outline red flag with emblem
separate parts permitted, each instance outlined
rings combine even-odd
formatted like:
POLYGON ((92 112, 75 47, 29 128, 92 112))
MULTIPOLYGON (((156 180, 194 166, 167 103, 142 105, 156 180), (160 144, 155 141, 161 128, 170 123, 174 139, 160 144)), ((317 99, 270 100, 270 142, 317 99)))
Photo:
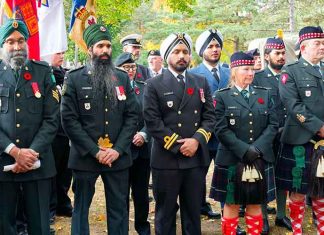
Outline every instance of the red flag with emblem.
POLYGON ((8 19, 12 18, 24 21, 29 31, 30 36, 28 41, 29 55, 30 59, 40 60, 39 34, 38 23, 36 3, 37 0, 3 0, 1 3, 1 14, 0 12, 1 24, 3 24, 7 18, 8 19))

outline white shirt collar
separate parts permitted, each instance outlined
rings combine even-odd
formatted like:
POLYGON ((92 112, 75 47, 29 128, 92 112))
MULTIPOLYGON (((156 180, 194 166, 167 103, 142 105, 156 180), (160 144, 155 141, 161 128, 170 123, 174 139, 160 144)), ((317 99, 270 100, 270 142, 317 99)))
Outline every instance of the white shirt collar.
MULTIPOLYGON (((240 92, 244 89, 242 88, 237 85, 234 86, 238 89, 238 91, 240 92)), ((243 90, 245 90, 249 91, 249 85, 243 90)))
POLYGON ((211 72, 213 68, 217 68, 217 73, 219 73, 219 63, 217 63, 216 67, 213 67, 209 65, 206 61, 203 61, 203 63, 207 68, 207 69, 211 72))

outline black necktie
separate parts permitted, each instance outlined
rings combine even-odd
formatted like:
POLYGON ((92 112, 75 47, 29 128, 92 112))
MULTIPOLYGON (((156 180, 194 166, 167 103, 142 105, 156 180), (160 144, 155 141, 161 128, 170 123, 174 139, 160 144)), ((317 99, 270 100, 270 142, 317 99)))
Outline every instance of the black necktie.
POLYGON ((217 73, 217 68, 212 68, 212 70, 211 71, 214 77, 217 81, 218 83, 220 81, 219 77, 217 73))
POLYGON ((184 77, 182 74, 180 74, 176 77, 179 79, 179 83, 181 86, 183 90, 185 86, 184 77))
POLYGON ((313 66, 315 69, 316 70, 322 75, 321 71, 320 66, 316 65, 313 66))
POLYGON ((248 104, 249 100, 249 92, 246 90, 242 90, 241 93, 243 97, 246 101, 248 104))

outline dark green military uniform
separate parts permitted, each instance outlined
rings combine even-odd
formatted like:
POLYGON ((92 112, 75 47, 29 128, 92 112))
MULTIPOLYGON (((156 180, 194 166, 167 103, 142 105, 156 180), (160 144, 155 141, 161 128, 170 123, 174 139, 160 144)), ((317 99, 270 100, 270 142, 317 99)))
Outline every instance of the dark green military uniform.
POLYGON ((279 87, 280 96, 283 103, 287 109, 287 117, 281 139, 283 145, 283 149, 279 161, 279 166, 286 166, 280 168, 277 175, 278 187, 285 190, 296 191, 303 194, 307 193, 310 174, 310 161, 313 145, 308 141, 313 140, 317 141, 321 138, 316 134, 324 124, 324 92, 323 63, 321 67, 322 74, 313 67, 311 64, 301 57, 298 61, 283 68, 279 87), (292 170, 296 165, 295 157, 292 150, 297 146, 302 147, 305 151, 304 155, 305 167, 302 168, 301 180, 301 185, 296 187, 293 186, 294 179, 292 170))
POLYGON ((138 107, 134 93, 132 92, 129 79, 126 73, 117 69, 112 79, 115 79, 116 89, 123 86, 125 93, 125 100, 118 100, 115 107, 111 106, 107 96, 101 91, 95 91, 92 87, 90 77, 91 72, 88 66, 85 66, 68 73, 63 90, 62 106, 61 110, 63 127, 71 142, 71 146, 69 162, 69 168, 72 168, 75 185, 75 201, 72 222, 72 234, 89 234, 89 225, 87 216, 92 198, 95 191, 95 182, 100 174, 102 178, 105 186, 105 194, 107 202, 108 234, 128 234, 128 217, 126 204, 128 188, 128 169, 132 163, 132 158, 130 152, 130 145, 136 129, 136 123, 138 119, 138 107), (113 162, 111 168, 98 162, 96 156, 99 150, 99 138, 109 140, 114 145, 111 147, 119 153, 119 158, 113 162))
POLYGON ((46 63, 33 61, 28 60, 19 72, 19 76, 16 81, 15 73, 9 66, 0 61, 0 155, 0 234, 16 234, 15 224, 17 192, 21 186, 26 202, 26 209, 28 217, 28 230, 30 234, 49 234, 49 198, 50 182, 49 178, 53 177, 56 173, 54 160, 51 148, 51 143, 57 131, 59 120, 59 96, 50 68, 46 63), (29 171, 25 173, 2 172, 3 166, 16 163, 14 158, 5 153, 5 149, 12 143, 21 148, 30 148, 38 152, 41 165, 38 169, 29 171), (36 84, 39 90, 40 96, 37 98, 31 84, 36 84))

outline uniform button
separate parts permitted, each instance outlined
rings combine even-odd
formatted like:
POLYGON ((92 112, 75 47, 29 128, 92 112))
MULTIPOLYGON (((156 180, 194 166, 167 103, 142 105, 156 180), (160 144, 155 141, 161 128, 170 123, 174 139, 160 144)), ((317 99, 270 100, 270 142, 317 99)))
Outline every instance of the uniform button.
POLYGON ((105 124, 108 125, 108 121, 106 121, 105 124))
POLYGON ((108 112, 108 109, 106 107, 105 112, 108 112))
POLYGON ((181 127, 183 125, 180 123, 178 123, 178 127, 181 127))
POLYGON ((105 99, 108 99, 108 96, 105 96, 105 99))
POLYGON ((20 109, 18 108, 17 107, 16 112, 20 112, 20 109))
POLYGON ((194 113, 197 114, 199 112, 196 110, 194 110, 194 113))
POLYGON ((196 128, 198 125, 198 123, 195 123, 196 128))
POLYGON ((288 115, 284 115, 285 119, 287 116, 288 115))
POLYGON ((181 111, 179 109, 178 114, 181 115, 181 111))
POLYGON ((16 96, 19 97, 20 97, 20 93, 16 93, 16 96))
POLYGON ((286 111, 286 108, 282 109, 285 111, 286 111))
POLYGON ((85 98, 88 98, 88 95, 86 95, 85 98))
POLYGON ((265 111, 265 114, 267 114, 267 111, 265 111))
POLYGON ((16 139, 16 143, 19 143, 21 141, 18 139, 16 139))
POLYGON ((234 116, 234 114, 232 113, 229 115, 234 116))
POLYGON ((254 123, 252 121, 248 123, 251 125, 254 123))
POLYGON ((250 138, 250 141, 254 140, 252 139, 254 138, 250 138))
POLYGON ((20 124, 16 124, 16 127, 19 128, 20 126, 20 124))
POLYGON ((105 137, 108 137, 108 134, 105 134, 105 137))
POLYGON ((253 133, 253 130, 250 130, 250 133, 253 133))
POLYGON ((250 113, 249 112, 249 116, 252 116, 254 114, 250 113))

